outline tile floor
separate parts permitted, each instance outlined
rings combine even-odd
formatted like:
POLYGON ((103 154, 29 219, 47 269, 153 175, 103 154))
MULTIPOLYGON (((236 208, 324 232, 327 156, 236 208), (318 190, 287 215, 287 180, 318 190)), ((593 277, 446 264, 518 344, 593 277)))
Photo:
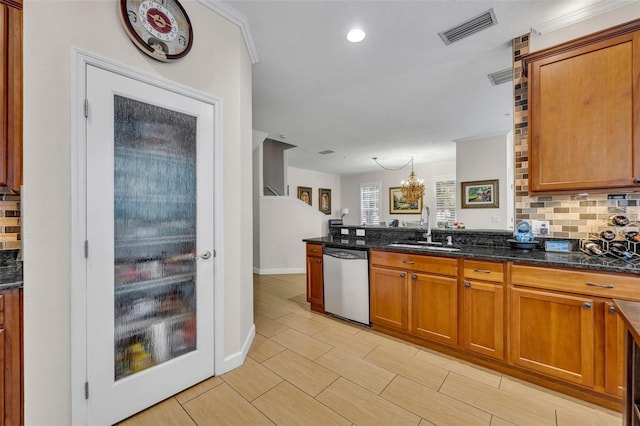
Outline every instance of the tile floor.
POLYGON ((592 425, 596 426, 621 425, 621 414, 568 397, 462 361, 373 332, 368 329, 310 311, 305 299, 305 276, 288 275, 254 276, 254 300, 256 336, 245 363, 240 367, 221 376, 209 379, 124 421, 122 425, 361 425, 536 425, 592 425))

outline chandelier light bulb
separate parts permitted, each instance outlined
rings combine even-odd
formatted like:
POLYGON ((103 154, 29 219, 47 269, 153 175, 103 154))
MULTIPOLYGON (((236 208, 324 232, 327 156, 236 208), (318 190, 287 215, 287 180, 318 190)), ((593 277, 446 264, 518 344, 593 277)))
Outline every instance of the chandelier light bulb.
POLYGON ((366 34, 365 33, 362 29, 357 28, 349 31, 347 35, 347 39, 351 42, 356 43, 360 42, 364 39, 366 34))

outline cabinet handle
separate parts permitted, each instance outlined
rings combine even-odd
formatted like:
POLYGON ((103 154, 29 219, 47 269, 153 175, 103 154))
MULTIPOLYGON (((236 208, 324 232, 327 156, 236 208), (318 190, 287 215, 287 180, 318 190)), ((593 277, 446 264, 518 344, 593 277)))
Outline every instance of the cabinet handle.
POLYGON ((415 264, 415 261, 407 260, 403 260, 402 263, 407 264, 415 264))
POLYGON ((477 273, 486 273, 488 274, 492 272, 491 270, 474 269, 473 271, 477 273))
POLYGON ((634 181, 635 184, 640 184, 640 178, 636 178, 634 181))
POLYGON ((616 308, 614 307, 616 306, 609 306, 608 311, 613 314, 616 314, 617 312, 616 308))
POLYGON ((319 264, 322 263, 322 260, 318 259, 315 261, 319 264))
POLYGON ((586 285, 589 286, 603 288, 609 289, 614 288, 614 285, 610 284, 600 284, 591 282, 587 282, 586 285))
POLYGON ((415 275, 412 275, 412 279, 415 279, 413 280, 417 279, 417 275, 413 274, 415 275))
POLYGON ((584 302, 583 305, 584 308, 589 309, 592 307, 592 304, 588 302, 584 302))
POLYGON ((465 288, 470 288, 471 286, 472 285, 468 282, 465 282, 464 285, 465 288))
POLYGON ((407 275, 405 273, 401 273, 400 276, 401 277, 403 278, 407 275))

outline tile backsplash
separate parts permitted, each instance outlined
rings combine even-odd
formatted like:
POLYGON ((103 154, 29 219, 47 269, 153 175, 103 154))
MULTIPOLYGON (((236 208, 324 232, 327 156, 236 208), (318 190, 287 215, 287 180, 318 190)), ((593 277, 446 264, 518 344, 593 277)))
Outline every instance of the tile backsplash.
MULTIPOLYGON (((20 200, 2 200, 2 195, 0 195, 0 250, 12 250, 21 248, 21 225, 20 200)), ((16 198, 14 195, 10 198, 16 198)))
MULTIPOLYGON (((527 79, 522 74, 522 56, 529 52, 529 34, 513 39, 514 79, 514 137, 515 213, 516 221, 549 220, 549 236, 560 238, 585 238, 589 234, 607 226, 608 218, 615 214, 625 214, 636 227, 640 211, 640 193, 624 194, 626 199, 608 199, 608 194, 554 195, 529 196, 528 191, 528 108, 527 79)), ((620 193, 612 190, 612 194, 620 193)))

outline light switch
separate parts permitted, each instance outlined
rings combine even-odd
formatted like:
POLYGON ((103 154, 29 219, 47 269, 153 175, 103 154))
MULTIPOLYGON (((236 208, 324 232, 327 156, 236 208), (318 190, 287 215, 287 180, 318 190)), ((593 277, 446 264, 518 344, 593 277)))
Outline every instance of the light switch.
POLYGON ((356 236, 365 236, 365 230, 363 229, 356 229, 356 236))
POLYGON ((349 229, 347 228, 341 228, 341 234, 344 235, 348 235, 349 233, 349 229))

